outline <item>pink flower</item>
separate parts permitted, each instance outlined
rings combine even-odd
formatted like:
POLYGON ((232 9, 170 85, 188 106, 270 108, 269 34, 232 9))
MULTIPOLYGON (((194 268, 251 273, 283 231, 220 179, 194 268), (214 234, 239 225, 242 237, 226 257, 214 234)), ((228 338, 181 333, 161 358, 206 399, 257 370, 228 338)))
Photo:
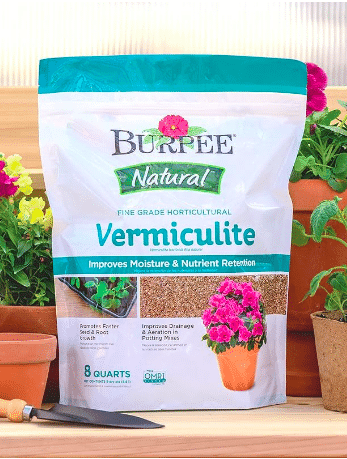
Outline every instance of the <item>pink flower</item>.
POLYGON ((226 295, 232 292, 233 290, 234 282, 227 278, 225 280, 221 282, 220 286, 218 291, 223 294, 226 295))
POLYGON ((202 316, 202 320, 205 327, 207 327, 212 323, 213 317, 213 316, 210 309, 206 309, 203 313, 202 316))
POLYGON ((259 322, 255 324, 252 331, 252 335, 255 336, 261 336, 263 333, 263 325, 259 322))
POLYGON ((212 327, 208 332, 208 334, 211 340, 213 341, 217 341, 218 339, 219 334, 218 333, 218 327, 212 327))
POLYGON ((243 321, 238 317, 233 317, 231 318, 230 318, 228 323, 230 327, 230 328, 234 333, 239 330, 240 327, 243 326, 243 321))
POLYGON ((168 115, 161 120, 160 120, 158 128, 161 133, 166 136, 175 138, 176 139, 182 136, 187 135, 188 131, 188 122, 182 117, 178 115, 168 115))
POLYGON ((231 337, 233 334, 231 330, 225 325, 220 325, 218 328, 218 337, 216 341, 221 343, 224 342, 229 342, 231 337))
POLYGON ((215 294, 210 297, 209 302, 210 306, 215 307, 219 307, 224 306, 227 300, 225 299, 224 295, 219 294, 215 294))
POLYGON ((17 181, 19 177, 9 177, 3 170, 5 166, 6 165, 4 161, 0 161, 0 197, 7 197, 12 196, 17 192, 18 188, 18 186, 13 185, 13 182, 17 181))
POLYGON ((243 326, 239 328, 239 341, 248 342, 248 341, 252 334, 251 333, 246 327, 243 326))
POLYGON ((327 103, 327 99, 323 91, 327 85, 327 76, 323 69, 315 64, 311 63, 306 63, 307 71, 307 95, 306 116, 310 115, 313 111, 321 111, 325 108, 327 103))
POLYGON ((324 70, 317 65, 313 63, 306 63, 308 78, 308 86, 312 88, 313 87, 315 87, 323 90, 326 88, 328 80, 327 76, 324 70))
POLYGON ((231 311, 229 306, 223 306, 216 309, 218 310, 215 311, 214 318, 215 318, 220 322, 227 322, 230 316, 231 311))
POLYGON ((249 306, 254 307, 258 304, 258 297, 257 292, 256 292, 249 290, 247 291, 245 291, 242 301, 242 306, 246 308, 247 307, 249 306))
POLYGON ((237 316, 241 314, 244 310, 243 306, 239 304, 236 300, 232 299, 228 299, 227 303, 231 311, 231 314, 235 316, 237 316))

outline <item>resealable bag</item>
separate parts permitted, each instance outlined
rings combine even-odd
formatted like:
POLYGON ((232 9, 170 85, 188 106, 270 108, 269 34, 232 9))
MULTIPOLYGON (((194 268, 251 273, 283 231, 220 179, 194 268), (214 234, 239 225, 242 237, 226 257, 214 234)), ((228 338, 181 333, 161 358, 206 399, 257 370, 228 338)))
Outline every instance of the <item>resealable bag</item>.
POLYGON ((285 402, 285 361, 288 278, 291 240, 292 206, 288 191, 288 181, 303 133, 306 104, 306 65, 296 60, 233 56, 187 55, 126 55, 118 56, 53 58, 40 61, 39 92, 39 138, 45 184, 54 219, 53 249, 58 329, 61 403, 107 410, 204 409, 249 408, 285 402))

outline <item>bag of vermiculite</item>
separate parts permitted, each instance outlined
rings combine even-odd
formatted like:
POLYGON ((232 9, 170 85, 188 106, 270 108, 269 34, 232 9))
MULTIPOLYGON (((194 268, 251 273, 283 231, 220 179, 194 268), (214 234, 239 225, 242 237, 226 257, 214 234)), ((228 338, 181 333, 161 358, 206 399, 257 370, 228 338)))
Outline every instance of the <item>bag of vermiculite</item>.
POLYGON ((40 61, 39 94, 39 131, 42 162, 48 198, 53 212, 53 249, 58 329, 61 403, 110 410, 200 409, 249 408, 285 402, 285 355, 288 279, 291 238, 292 206, 288 191, 288 181, 303 132, 306 104, 306 65, 296 60, 234 56, 188 55, 123 55, 117 56, 53 58, 40 61))

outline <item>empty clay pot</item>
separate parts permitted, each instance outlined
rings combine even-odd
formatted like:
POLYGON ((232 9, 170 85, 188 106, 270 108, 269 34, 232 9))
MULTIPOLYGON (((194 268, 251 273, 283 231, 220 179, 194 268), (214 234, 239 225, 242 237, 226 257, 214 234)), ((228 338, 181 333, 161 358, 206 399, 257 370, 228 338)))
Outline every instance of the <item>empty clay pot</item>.
POLYGON ((0 333, 0 398, 10 400, 15 398, 24 400, 30 405, 40 408, 42 403, 43 395, 45 390, 50 363, 56 356, 57 341, 56 336, 32 333, 0 333))

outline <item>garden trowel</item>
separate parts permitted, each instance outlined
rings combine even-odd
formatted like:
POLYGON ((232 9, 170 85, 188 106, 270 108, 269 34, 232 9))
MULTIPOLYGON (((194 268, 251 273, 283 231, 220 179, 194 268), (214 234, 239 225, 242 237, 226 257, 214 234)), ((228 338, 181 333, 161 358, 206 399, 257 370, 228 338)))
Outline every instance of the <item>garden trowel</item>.
POLYGON ((11 401, 0 400, 0 417, 6 417, 14 422, 30 421, 34 417, 41 419, 55 421, 80 423, 105 426, 127 428, 155 428, 164 427, 163 425, 152 422, 139 417, 118 412, 111 412, 86 408, 56 404, 48 410, 40 409, 27 405, 25 401, 16 399, 11 401))

